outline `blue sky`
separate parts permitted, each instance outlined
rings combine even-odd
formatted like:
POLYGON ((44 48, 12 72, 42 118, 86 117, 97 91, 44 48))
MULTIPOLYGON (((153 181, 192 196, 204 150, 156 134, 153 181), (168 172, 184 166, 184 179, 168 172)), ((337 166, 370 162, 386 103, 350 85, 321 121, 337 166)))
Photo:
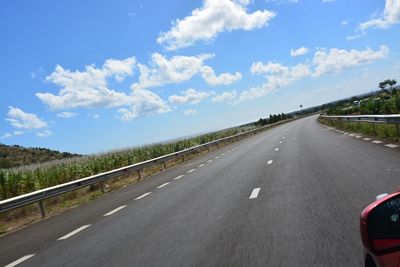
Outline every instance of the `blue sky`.
POLYGON ((0 81, 0 143, 39 147, 87 154, 157 142, 219 129, 253 121, 273 113, 288 112, 298 109, 300 104, 307 107, 377 89, 378 81, 389 78, 400 79, 400 0, 330 0, 247 0, 93 1, 31 1, 13 0, 0 3, 0 68, 2 75, 0 81))

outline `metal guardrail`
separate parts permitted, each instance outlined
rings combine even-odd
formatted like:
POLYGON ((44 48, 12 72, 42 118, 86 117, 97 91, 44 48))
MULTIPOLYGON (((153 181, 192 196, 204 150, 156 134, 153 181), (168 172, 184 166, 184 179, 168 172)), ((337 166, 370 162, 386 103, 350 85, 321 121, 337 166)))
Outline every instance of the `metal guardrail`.
POLYGON ((391 115, 357 115, 349 116, 351 115, 341 116, 334 116, 320 115, 320 118, 339 121, 356 122, 361 122, 372 123, 373 125, 373 130, 376 134, 375 123, 392 124, 394 124, 396 128, 397 140, 398 141, 399 141, 400 135, 400 114, 393 114, 391 115))
POLYGON ((65 183, 36 191, 11 198, 0 201, 0 212, 6 211, 21 207, 38 202, 42 217, 46 215, 44 206, 42 201, 46 199, 84 187, 100 183, 102 192, 104 192, 104 181, 124 175, 137 171, 140 179, 144 168, 157 164, 163 163, 165 169, 167 160, 174 159, 180 157, 185 161, 185 155, 197 152, 199 152, 204 149, 210 150, 211 147, 215 146, 219 147, 219 145, 230 141, 236 141, 250 135, 253 135, 273 126, 286 122, 282 121, 275 124, 269 125, 231 136, 220 139, 196 146, 149 160, 131 165, 95 175, 65 183))

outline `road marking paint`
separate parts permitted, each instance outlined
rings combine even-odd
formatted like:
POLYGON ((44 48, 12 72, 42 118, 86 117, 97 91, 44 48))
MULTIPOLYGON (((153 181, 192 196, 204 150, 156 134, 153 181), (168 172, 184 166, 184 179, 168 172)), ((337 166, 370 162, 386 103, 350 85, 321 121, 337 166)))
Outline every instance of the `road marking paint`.
POLYGON ((219 157, 221 156, 217 156, 217 157, 214 158, 216 159, 221 158, 219 157))
POLYGON ((349 135, 349 136, 354 137, 356 135, 352 133, 350 134, 349 135))
POLYGON ((224 156, 226 154, 224 153, 219 156, 224 156))
POLYGON ((359 135, 358 135, 354 137, 357 138, 359 139, 363 137, 359 135))
POLYGON ((396 148, 400 146, 393 144, 392 144, 387 144, 384 146, 391 148, 396 148))
POLYGON ((350 133, 344 132, 344 135, 348 135, 350 133))
POLYGON ((371 141, 376 144, 380 144, 384 142, 379 140, 373 140, 375 141, 371 141))
POLYGON ((282 141, 278 142, 281 144, 284 142, 282 141))
POLYGON ((139 200, 151 194, 153 192, 148 192, 134 199, 135 200, 139 200))
POLYGON ((278 151, 279 149, 280 148, 275 148, 274 151, 278 151))
POLYGON ((252 199, 257 198, 260 190, 260 188, 254 188, 249 198, 250 199, 252 199))
POLYGON ((189 173, 190 173, 196 170, 197 169, 192 169, 188 171, 186 172, 189 173))
POLYGON ((372 140, 370 139, 372 138, 363 138, 363 140, 368 141, 372 140))
POLYGON ((175 176, 174 180, 177 180, 183 177, 185 175, 180 175, 176 177, 175 176))
POLYGON ((200 168, 204 166, 205 166, 205 164, 201 164, 197 167, 200 168))
POLYGON ((236 149, 234 148, 232 149, 230 150, 233 151, 236 149))
POLYGON ((285 139, 285 136, 283 136, 282 139, 285 139))
POLYGON ((211 159, 206 162, 209 163, 213 161, 212 159, 211 159))
POLYGON ((126 207, 128 206, 126 205, 122 205, 124 206, 121 206, 103 215, 104 216, 109 216, 113 214, 126 207))
POLYGON ((273 163, 273 160, 268 160, 267 165, 269 165, 273 163))
POLYGON ((67 239, 76 234, 87 228, 91 226, 90 224, 86 225, 80 227, 66 235, 61 237, 62 238, 57 239, 59 240, 63 240, 67 239))
POLYGON ((156 187, 157 188, 159 189, 164 187, 170 183, 171 182, 167 182, 161 185, 156 187))
POLYGON ((5 266, 6 267, 12 267, 16 266, 21 263, 25 261, 34 256, 35 256, 35 254, 32 254, 24 256, 17 260, 5 266))

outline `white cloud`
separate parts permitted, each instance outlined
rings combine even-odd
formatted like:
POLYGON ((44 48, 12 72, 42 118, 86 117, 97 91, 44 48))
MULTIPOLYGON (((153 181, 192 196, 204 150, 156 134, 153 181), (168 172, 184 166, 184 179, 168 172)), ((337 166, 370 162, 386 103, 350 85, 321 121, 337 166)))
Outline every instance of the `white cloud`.
POLYGON ((191 88, 187 90, 182 92, 182 95, 172 95, 169 97, 169 101, 175 104, 187 104, 187 103, 191 104, 195 104, 201 101, 210 96, 210 93, 206 92, 201 92, 191 88))
POLYGON ((336 73, 352 67, 370 63, 380 59, 384 57, 388 54, 389 50, 388 46, 382 45, 379 50, 375 51, 369 48, 362 50, 346 50, 334 48, 328 50, 319 48, 315 53, 311 64, 307 63, 301 63, 294 66, 286 66, 280 63, 270 61, 266 63, 258 62, 252 64, 251 71, 254 74, 264 75, 268 81, 260 86, 256 86, 241 92, 237 97, 233 94, 229 101, 234 104, 251 99, 262 97, 284 86, 286 86, 294 82, 307 77, 317 77, 326 74, 336 73))
POLYGON ((219 84, 227 85, 231 84, 241 79, 242 77, 241 73, 237 72, 234 74, 227 73, 223 73, 218 76, 216 76, 214 71, 211 67, 207 66, 204 66, 201 71, 203 79, 210 85, 221 85, 219 84))
POLYGON ((236 1, 226 0, 204 0, 203 6, 192 11, 190 15, 182 19, 178 19, 174 21, 171 29, 167 32, 161 33, 157 39, 158 44, 164 44, 168 50, 173 50, 190 46, 200 40, 207 41, 214 39, 220 32, 239 30, 245 30, 247 31, 266 26, 271 19, 277 14, 267 10, 258 10, 252 13, 247 13, 246 6, 251 2, 247 0, 236 1))
POLYGON ((332 2, 334 2, 334 0, 322 0, 323 3, 332 2))
POLYGON ((373 18, 360 24, 358 28, 358 30, 364 31, 365 30, 369 28, 374 28, 385 29, 390 27, 391 26, 400 22, 400 0, 386 0, 385 7, 383 13, 377 18, 373 18))
POLYGON ((346 20, 342 20, 341 23, 341 25, 348 25, 348 21, 346 20))
POLYGON ((58 117, 63 118, 71 118, 79 114, 72 112, 62 112, 55 115, 58 117))
POLYGON ((87 114, 87 116, 93 119, 97 119, 101 117, 100 116, 99 114, 87 114))
POLYGON ((31 113, 27 113, 18 108, 13 107, 9 105, 9 110, 7 114, 7 118, 6 121, 10 122, 10 124, 14 127, 18 129, 27 129, 25 130, 39 129, 47 127, 47 122, 41 119, 35 114, 31 113))
POLYGON ((204 64, 205 60, 213 58, 214 54, 202 54, 195 56, 182 56, 180 55, 174 56, 169 59, 158 53, 154 53, 149 67, 142 64, 138 64, 139 72, 140 70, 139 82, 132 85, 132 88, 137 89, 141 88, 142 89, 162 86, 168 84, 178 84, 191 79, 195 75, 200 74, 207 83, 211 85, 217 85, 222 84, 227 85, 232 83, 241 79, 241 74, 237 72, 234 74, 224 73, 217 76, 212 68, 204 64))
POLYGON ((315 67, 313 75, 317 77, 327 73, 336 73, 341 71, 347 68, 352 67, 363 64, 367 64, 387 56, 389 52, 389 48, 385 45, 381 45, 379 50, 375 51, 369 48, 362 50, 357 50, 353 49, 349 51, 347 50, 334 48, 327 51, 326 49, 319 49, 314 55, 313 63, 315 67))
POLYGON ((203 54, 196 56, 173 56, 170 60, 158 53, 154 53, 152 56, 151 68, 145 65, 139 64, 138 65, 140 72, 139 83, 134 84, 132 88, 148 88, 160 86, 171 83, 177 84, 190 79, 195 75, 201 71, 204 61, 213 57, 213 54, 203 54))
POLYGON ((24 131, 13 131, 13 135, 16 136, 21 135, 25 133, 24 131))
POLYGON ((227 91, 220 94, 218 94, 212 97, 212 102, 225 102, 232 103, 232 102, 237 96, 237 92, 235 91, 227 91))
POLYGON ((198 114, 197 110, 191 109, 186 110, 184 111, 184 115, 189 116, 197 115, 198 114))
POLYGON ((133 66, 136 62, 134 58, 130 58, 123 60, 108 59, 100 70, 92 66, 87 66, 83 72, 66 70, 62 67, 57 65, 54 72, 47 77, 46 80, 63 88, 56 95, 49 93, 37 93, 36 96, 51 109, 55 110, 77 108, 99 108, 120 106, 128 103, 129 100, 126 94, 112 90, 107 87, 107 78, 113 77, 118 81, 122 81, 127 75, 131 75, 133 66))
POLYGON ((291 49, 290 54, 293 57, 304 55, 308 53, 309 51, 309 49, 305 47, 301 47, 297 49, 291 49))
POLYGON ((13 135, 10 133, 6 133, 0 137, 0 139, 4 139, 11 138, 13 135))
POLYGON ((38 132, 36 135, 39 137, 48 137, 54 134, 49 130, 45 130, 45 131, 38 132))
POLYGON ((160 114, 168 112, 172 109, 157 95, 145 89, 134 89, 131 96, 131 106, 128 108, 121 108, 117 111, 121 114, 120 119, 124 121, 129 121, 135 118, 145 116, 160 114))

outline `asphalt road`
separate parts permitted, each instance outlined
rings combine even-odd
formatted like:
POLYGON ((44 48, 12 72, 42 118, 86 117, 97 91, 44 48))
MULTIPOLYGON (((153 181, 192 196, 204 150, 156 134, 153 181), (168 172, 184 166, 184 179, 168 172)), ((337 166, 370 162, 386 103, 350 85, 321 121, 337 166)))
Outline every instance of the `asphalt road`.
POLYGON ((237 143, 222 148, 151 177, 137 184, 116 191, 89 203, 0 238, 0 266, 20 262, 20 266, 363 266, 362 249, 357 221, 361 210, 380 193, 393 191, 400 186, 400 148, 391 148, 330 130, 320 125, 313 116, 285 124, 237 143))

